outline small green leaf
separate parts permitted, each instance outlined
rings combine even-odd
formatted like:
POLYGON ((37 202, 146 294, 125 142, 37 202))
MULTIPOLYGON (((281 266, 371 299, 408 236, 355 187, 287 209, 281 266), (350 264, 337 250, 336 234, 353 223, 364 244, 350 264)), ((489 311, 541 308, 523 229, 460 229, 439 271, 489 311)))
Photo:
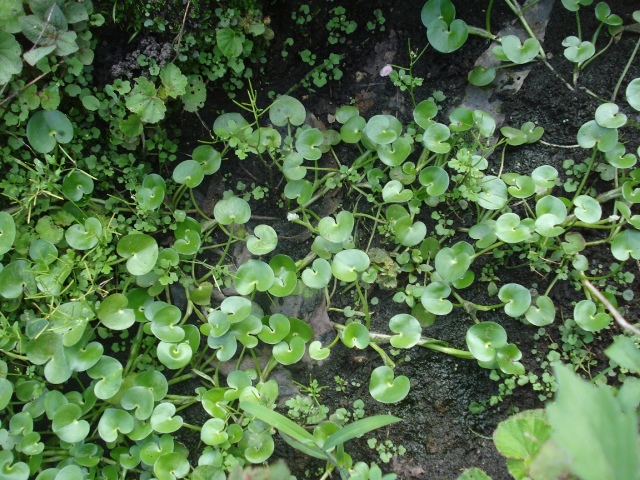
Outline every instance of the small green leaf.
POLYGON ((514 318, 522 315, 529 309, 531 302, 531 293, 527 288, 515 283, 510 283, 502 286, 498 292, 498 296, 501 301, 506 303, 504 309, 506 314, 514 318))
POLYGON ((129 413, 121 409, 107 408, 102 415, 98 424, 98 432, 101 438, 106 442, 113 442, 117 440, 119 432, 125 434, 130 433, 134 427, 134 419, 129 413))
POLYGON ((551 427, 547 421, 543 410, 534 410, 515 415, 499 423, 493 434, 494 443, 499 452, 506 457, 527 460, 532 460, 537 454, 542 446, 551 436, 552 431, 551 427))
POLYGON ((11 250, 16 236, 16 231, 15 222, 10 214, 1 210, 0 215, 0 257, 11 250))
POLYGON ((573 199, 575 207, 574 212, 577 218, 586 223, 594 223, 600 220, 602 213, 602 208, 599 202, 595 199, 587 195, 580 195, 573 199))
POLYGON ((522 44, 518 37, 514 35, 508 35, 503 37, 501 43, 504 53, 508 58, 511 61, 517 64, 522 64, 530 62, 537 56, 540 51, 540 44, 538 40, 534 38, 527 38, 522 44))
POLYGON ((465 339, 469 350, 477 360, 484 362, 489 362, 495 359, 497 350, 507 344, 507 336, 506 332, 502 326, 494 322, 483 322, 472 325, 467 331, 465 339))
POLYGON ((452 311, 453 305, 447 298, 451 292, 451 288, 445 282, 431 282, 425 288, 421 296, 421 302, 425 309, 427 311, 436 315, 446 315, 452 311))
POLYGON ((422 330, 420 323, 413 316, 406 314, 397 314, 389 320, 389 329, 396 334, 391 337, 390 342, 394 348, 403 348, 407 349, 413 347, 420 341, 422 330))
POLYGON ((357 280, 358 274, 364 271, 369 267, 370 263, 368 255, 363 251, 355 249, 347 249, 336 254, 333 260, 331 267, 332 274, 339 280, 347 282, 352 282, 357 280))
POLYGON ((529 323, 538 326, 544 326, 553 322, 555 318, 556 310, 552 300, 547 296, 540 296, 536 298, 535 305, 530 306, 525 313, 525 317, 529 323))
POLYGON ((331 266, 328 261, 322 258, 318 258, 313 261, 312 265, 304 270, 301 275, 301 278, 303 282, 307 287, 315 289, 320 289, 327 286, 332 276, 331 270, 331 266))
POLYGON ((619 107, 613 103, 604 103, 597 108, 595 114, 595 122, 602 127, 613 129, 619 128, 625 125, 627 120, 627 116, 619 111, 619 107))
POLYGON ((611 251, 614 257, 618 260, 623 261, 627 260, 630 256, 636 260, 640 260, 640 231, 633 229, 627 229, 617 234, 611 244, 611 251))
POLYGON ((303 124, 306 118, 306 110, 300 101, 287 95, 282 95, 276 100, 269 110, 269 117, 272 123, 277 126, 284 126, 289 123, 295 126, 299 126, 303 124))
POLYGON ((618 142, 618 133, 617 129, 611 128, 606 128, 599 125, 594 119, 582 125, 579 130, 577 136, 578 144, 583 148, 589 149, 597 146, 598 150, 605 153, 615 148, 618 142))
POLYGON ((567 47, 564 51, 564 55, 569 61, 580 64, 592 57, 595 53, 595 47, 593 43, 588 41, 582 41, 578 38, 574 36, 569 36, 563 40, 562 45, 567 47))
POLYGON ((626 89, 626 95, 627 101, 631 107, 640 112, 640 78, 636 78, 630 82, 626 89))
POLYGON ((596 332, 608 326, 611 320, 610 315, 602 311, 597 312, 597 307, 593 301, 585 299, 577 303, 574 308, 574 321, 584 330, 592 332, 596 332))
POLYGON ((275 274, 268 264, 259 260, 253 259, 249 259, 238 268, 234 281, 234 285, 237 291, 242 295, 248 295, 255 290, 263 292, 268 290, 274 283, 275 274))
POLYGON ((216 39, 217 45, 220 49, 220 50, 226 57, 231 58, 239 57, 242 53, 245 36, 240 32, 227 27, 217 29, 216 34, 216 39))
POLYGON ((132 326, 135 322, 135 313, 132 308, 127 308, 129 302, 127 297, 123 294, 119 293, 115 293, 107 297, 102 301, 98 310, 97 315, 101 322, 108 328, 114 330, 125 330, 132 326))
POLYGON ((85 219, 84 224, 76 224, 69 227, 65 233, 65 239, 70 246, 78 250, 90 250, 98 244, 103 231, 102 223, 95 216, 85 219))
POLYGON ((362 324, 358 322, 350 322, 342 332, 341 339, 344 344, 349 348, 353 348, 364 349, 370 344, 370 335, 368 329, 362 324))
POLYGON ((251 210, 248 202, 238 197, 233 196, 221 200, 217 202, 214 208, 214 218, 223 225, 239 224, 238 225, 246 223, 251 218, 251 210))
POLYGON ((427 37, 431 45, 438 51, 444 53, 450 53, 460 48, 466 41, 468 37, 469 31, 467 24, 462 19, 456 19, 448 23, 443 19, 439 18, 432 21, 427 28, 427 37))
POLYGON ((376 368, 372 371, 369 386, 369 390, 372 397, 376 400, 382 403, 397 403, 403 400, 407 395, 410 389, 410 381, 406 376, 402 375, 394 378, 394 372, 390 367, 382 365, 376 368))
POLYGON ((181 73, 179 67, 172 63, 167 63, 161 70, 159 75, 166 95, 174 98, 186 94, 187 77, 181 73))
POLYGON ((468 80, 470 84, 480 87, 488 85, 495 79, 496 75, 496 69, 492 67, 484 67, 480 65, 469 72, 468 76, 468 80))
POLYGON ((40 153, 47 153, 54 149, 57 144, 66 144, 72 140, 74 132, 72 123, 65 114, 57 110, 40 110, 33 115, 28 122, 26 131, 28 140, 34 150, 40 153))
POLYGON ((133 275, 144 275, 150 272, 155 265, 158 255, 158 246, 154 238, 146 234, 134 233, 131 233, 120 239, 117 245, 117 253, 122 257, 127 259, 126 265, 129 272, 133 275))
POLYGON ((342 210, 338 213, 335 220, 330 217, 325 217, 320 220, 317 227, 320 234, 326 239, 334 243, 342 243, 350 238, 355 222, 354 216, 351 212, 342 210))
POLYGON ((157 433, 172 433, 179 429, 183 424, 183 418, 175 415, 176 411, 175 405, 171 403, 159 403, 154 410, 150 420, 152 427, 157 433))
POLYGON ((126 107, 131 111, 139 115, 142 121, 148 123, 156 123, 164 118, 166 111, 166 107, 164 101, 158 97, 156 87, 150 81, 143 77, 136 78, 136 84, 132 91, 126 96, 126 107))
POLYGON ((201 164, 194 160, 184 160, 174 168, 172 177, 175 182, 179 184, 183 184, 190 188, 195 188, 201 183, 204 178, 205 173, 201 164))
POLYGON ((6 84, 10 81, 12 76, 21 73, 22 69, 21 49, 20 45, 13 35, 4 31, 0 31, 0 85, 6 84))

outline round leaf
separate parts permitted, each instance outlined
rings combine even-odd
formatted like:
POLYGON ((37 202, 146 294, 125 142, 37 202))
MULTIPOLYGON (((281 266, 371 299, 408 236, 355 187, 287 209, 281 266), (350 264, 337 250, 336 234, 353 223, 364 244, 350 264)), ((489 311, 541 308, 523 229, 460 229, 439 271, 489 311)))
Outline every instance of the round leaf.
POLYGON ((184 160, 174 168, 172 177, 175 182, 179 184, 183 184, 190 188, 195 188, 201 183, 204 178, 205 173, 201 164, 194 160, 184 160))
POLYGON ((540 44, 538 40, 534 38, 527 38, 524 43, 521 43, 520 39, 514 35, 508 35, 502 38, 502 47, 505 54, 508 58, 511 61, 518 64, 523 64, 532 61, 538 54, 540 50, 540 44))
POLYGON ((248 295, 255 290, 265 292, 273 285, 275 275, 270 266, 266 263, 259 260, 250 259, 238 268, 234 281, 234 285, 237 291, 242 295, 248 295))
POLYGON ((536 299, 536 306, 531 305, 525 313, 526 320, 532 324, 538 326, 544 326, 553 322, 555 318, 556 310, 552 300, 546 296, 541 296, 536 299))
POLYGON ((12 216, 8 213, 0 210, 0 257, 11 250, 16 234, 16 230, 15 223, 12 216))
POLYGON ((281 95, 274 103, 269 110, 270 122, 277 126, 284 126, 288 123, 295 126, 298 126, 303 124, 306 118, 306 112, 304 107, 300 101, 287 95, 281 95))
POLYGON ((107 297, 102 301, 98 310, 97 315, 101 322, 108 328, 114 330, 125 330, 132 326, 135 322, 135 313, 132 308, 127 308, 129 302, 127 297, 123 294, 119 293, 115 293, 107 297))
POLYGON ((629 83, 626 89, 626 97, 627 101, 635 110, 640 111, 640 78, 636 78, 629 83))
POLYGON ((421 303, 427 311, 436 315, 446 315, 452 311, 453 307, 452 303, 446 298, 451 294, 451 289, 445 282, 432 282, 425 288, 423 293, 421 296, 421 303))
POLYGON ((467 24, 462 19, 455 19, 449 25, 444 19, 438 18, 429 24, 427 30, 427 37, 431 45, 438 51, 444 53, 450 53, 461 47, 466 41, 468 37, 469 31, 467 24))
POLYGON ((328 261, 322 258, 316 258, 311 266, 302 271, 301 278, 304 284, 309 288, 318 289, 324 288, 329 282, 332 276, 331 270, 331 266, 328 261))
POLYGON ((603 311, 598 312, 595 303, 590 300, 582 300, 575 305, 574 310, 574 321, 583 329, 590 332, 596 332, 605 328, 610 324, 611 316, 603 311))
POLYGON ((361 250, 353 249, 347 249, 336 254, 333 260, 331 267, 332 274, 339 280, 347 282, 351 282, 356 281, 358 277, 358 273, 365 271, 370 266, 370 260, 367 254, 361 250))
POLYGON ((341 341, 349 348, 354 348, 362 349, 366 348, 370 342, 370 337, 368 329, 362 324, 358 322, 350 322, 342 332, 341 341))
POLYGON ((498 293, 498 297, 502 302, 506 302, 504 309, 506 314, 514 318, 523 315, 529 308, 531 304, 531 294, 529 290, 521 285, 514 283, 509 283, 501 287, 498 293))
POLYGON ((247 239, 247 248, 253 255, 264 255, 274 250, 278 242, 277 233, 271 226, 262 224, 257 226, 254 230, 254 235, 250 235, 247 239))
POLYGON ((410 389, 410 383, 408 378, 402 375, 395 378, 393 370, 387 366, 380 366, 373 370, 370 377, 369 390, 372 397, 376 400, 382 403, 397 403, 404 399, 407 395, 410 389))
POLYGON ((403 348, 407 349, 416 345, 420 339, 422 330, 421 326, 417 319, 410 315, 406 314, 397 314, 389 320, 389 329, 396 334, 391 337, 390 342, 394 348, 403 348))
POLYGON ((587 195, 580 195, 574 199, 573 202, 575 206, 574 212, 577 218, 586 223, 594 223, 600 220, 602 213, 602 209, 600 203, 595 199, 587 195))
POLYGON ((214 217, 221 225, 240 224, 244 224, 251 218, 251 210, 249 204, 244 200, 238 197, 233 196, 228 198, 223 199, 217 202, 214 208, 214 217))
POLYGON ((465 339, 470 352, 478 361, 489 362, 495 359, 496 355, 496 350, 507 344, 507 334, 502 326, 494 322, 482 322, 473 325, 467 331, 465 339))
POLYGON ((71 141, 73 137, 73 125, 66 115, 57 110, 40 110, 32 116, 27 125, 27 138, 33 149, 40 153, 47 153, 54 149, 58 143, 65 144, 71 141))
POLYGON ((158 255, 158 246, 154 238, 146 234, 134 233, 131 233, 120 239, 117 245, 117 253, 122 257, 127 259, 126 266, 130 274, 135 275, 144 275, 150 272, 155 265, 158 255))

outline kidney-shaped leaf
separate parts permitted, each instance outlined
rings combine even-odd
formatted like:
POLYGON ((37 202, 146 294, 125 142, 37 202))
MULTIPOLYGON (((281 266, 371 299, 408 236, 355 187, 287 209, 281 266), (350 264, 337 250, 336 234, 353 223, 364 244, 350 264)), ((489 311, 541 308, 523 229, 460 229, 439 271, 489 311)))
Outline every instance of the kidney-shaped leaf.
POLYGON ((73 125, 66 115, 57 110, 40 110, 32 116, 27 125, 27 137, 32 147, 39 153, 47 153, 54 149, 58 143, 65 144, 71 141, 73 137, 73 125))
POLYGON ((465 339, 470 352, 478 361, 489 362, 495 358, 497 349, 501 348, 507 344, 507 336, 506 332, 502 326, 494 322, 483 322, 472 325, 467 331, 465 339))
POLYGON ((382 403, 397 403, 404 399, 410 390, 410 381, 406 376, 402 375, 394 378, 394 372, 390 367, 382 365, 372 371, 369 386, 369 390, 372 397, 376 400, 382 403))
POLYGON ((135 233, 129 233, 118 242, 117 247, 117 251, 120 256, 127 259, 126 265, 129 272, 133 275, 144 275, 150 272, 155 265, 158 255, 158 246, 155 239, 147 234, 135 233))

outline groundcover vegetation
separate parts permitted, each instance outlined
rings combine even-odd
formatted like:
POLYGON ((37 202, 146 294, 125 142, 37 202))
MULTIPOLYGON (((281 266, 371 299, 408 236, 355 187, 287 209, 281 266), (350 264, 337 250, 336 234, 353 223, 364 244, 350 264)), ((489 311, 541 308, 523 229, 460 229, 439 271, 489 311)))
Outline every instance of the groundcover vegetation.
MULTIPOLYGON (((353 18, 346 3, 327 3, 322 26, 314 23, 320 11, 303 3, 286 12, 286 22, 300 29, 322 29, 328 48, 296 50, 292 36, 277 45, 269 16, 254 2, 4 0, 0 5, 0 94, 2 166, 0 206, 0 477, 12 480, 288 478, 295 456, 314 458, 313 468, 292 468, 297 478, 387 479, 423 477, 395 472, 392 461, 407 451, 383 432, 403 426, 402 409, 417 381, 402 370, 421 349, 473 363, 478 376, 489 371, 497 392, 464 406, 474 414, 489 413, 519 387, 537 396, 541 408, 516 413, 496 426, 492 441, 513 478, 640 479, 637 407, 640 403, 640 353, 633 309, 640 245, 640 168, 640 79, 637 68, 640 39, 612 76, 612 89, 596 92, 581 80, 617 45, 640 32, 640 10, 617 13, 615 3, 563 0, 554 7, 570 14, 559 72, 529 14, 543 1, 487 0, 471 24, 459 17, 463 2, 436 0, 404 7, 422 22, 410 46, 405 65, 384 64, 373 81, 390 83, 411 106, 410 115, 367 114, 360 101, 333 106, 327 127, 302 103, 309 92, 340 86, 350 37, 358 28, 372 34, 387 29, 384 7, 375 9, 369 18, 353 18), (489 59, 469 67, 465 81, 482 92, 495 87, 511 72, 532 64, 548 70, 561 88, 587 95, 586 118, 570 143, 553 145, 544 135, 555 126, 528 121, 502 125, 495 112, 459 104, 445 110, 443 92, 429 91, 417 72, 432 52, 454 59, 477 37, 489 47, 489 59), (353 352, 342 369, 366 368, 367 382, 356 385, 337 375, 331 387, 311 378, 296 387, 278 374, 313 364, 316 372, 342 351, 353 352), (289 90, 254 89, 272 59, 296 55, 306 71, 289 90), (543 162, 526 172, 513 167, 512 156, 536 144, 571 150, 579 161, 543 162), (109 55, 104 39, 118 34, 135 46, 116 63, 104 65, 109 55), (209 132, 189 145, 174 119, 188 116, 209 132), (448 342, 440 327, 452 316, 465 325, 462 342, 448 342), (535 337, 539 357, 508 336, 514 325, 535 337), (206 105, 221 96, 235 101, 205 122, 206 105), (326 389, 350 394, 348 408, 330 408, 326 389), (494 29, 494 7, 515 31, 494 29), (570 308, 557 302, 559 285, 571 292, 570 308), (249 168, 254 184, 241 183, 235 172, 249 168), (274 205, 265 215, 261 210, 265 198, 274 205), (351 446, 366 441, 370 454, 351 446)), ((489 479, 476 464, 441 473, 441 478, 489 479)))

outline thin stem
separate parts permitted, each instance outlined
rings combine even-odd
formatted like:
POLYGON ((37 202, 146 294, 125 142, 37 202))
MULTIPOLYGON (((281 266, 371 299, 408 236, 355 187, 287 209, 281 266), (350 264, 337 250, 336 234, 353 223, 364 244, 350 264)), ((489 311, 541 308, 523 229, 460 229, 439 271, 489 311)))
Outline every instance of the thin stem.
POLYGON ((617 82, 612 95, 611 100, 612 103, 615 103, 616 97, 624 78, 632 64, 635 57, 640 47, 640 39, 638 39, 635 47, 626 65, 617 82))
POLYGON ((621 327, 630 331, 636 335, 640 337, 640 329, 637 328, 625 319, 620 313, 609 301, 592 283, 585 279, 581 281, 586 288, 607 308, 615 320, 621 327))

